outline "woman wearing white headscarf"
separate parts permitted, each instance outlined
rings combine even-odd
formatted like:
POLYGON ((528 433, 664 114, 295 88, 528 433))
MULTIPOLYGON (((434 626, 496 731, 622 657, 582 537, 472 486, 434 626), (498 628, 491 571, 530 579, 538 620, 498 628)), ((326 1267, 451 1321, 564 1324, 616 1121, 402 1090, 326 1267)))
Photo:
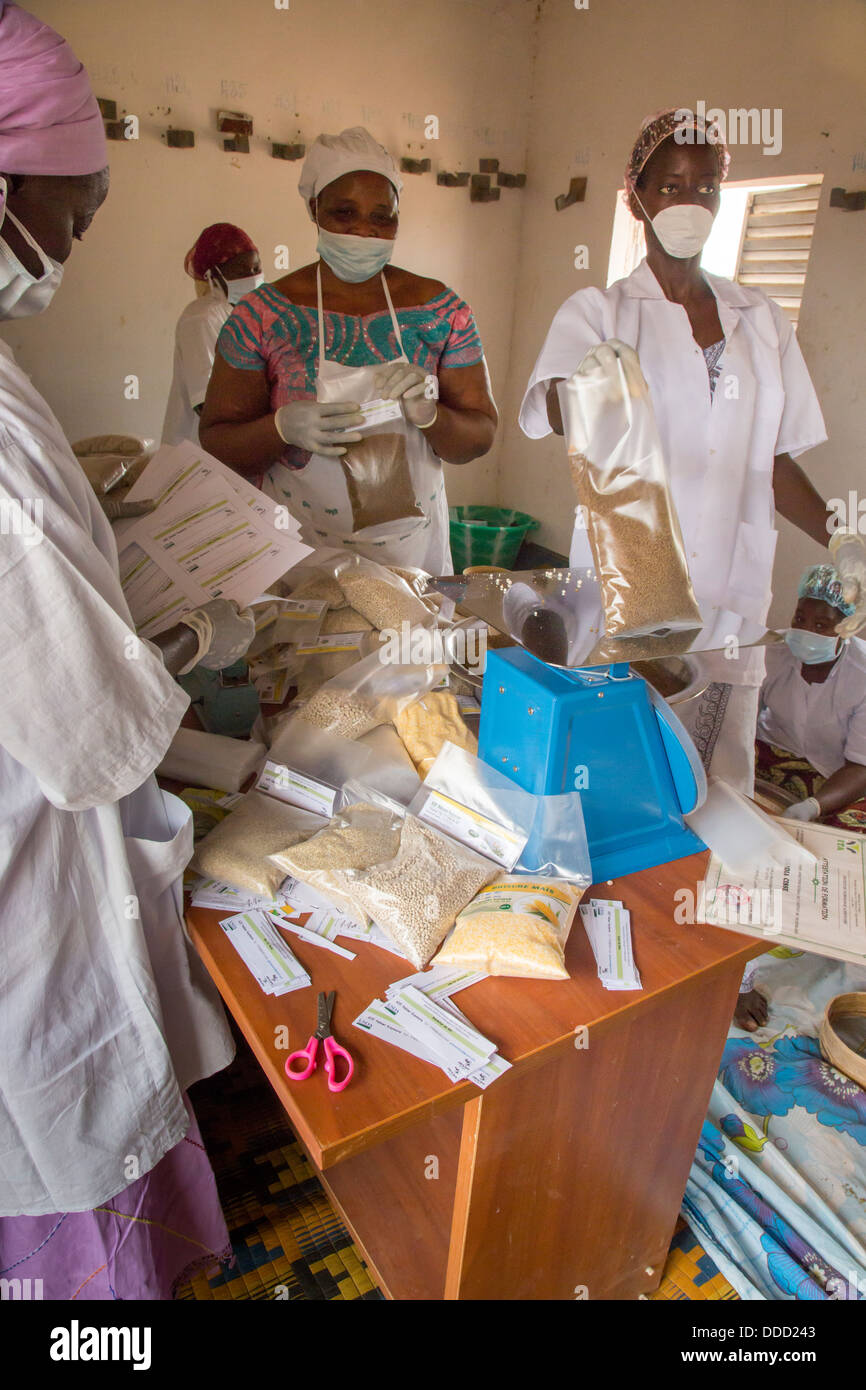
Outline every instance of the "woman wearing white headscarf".
POLYGON ((398 197, 403 184, 391 155, 360 126, 335 136, 323 135, 311 146, 298 189, 318 230, 319 259, 247 296, 223 328, 200 424, 200 443, 219 459, 249 477, 302 522, 302 537, 314 546, 343 548, 389 564, 411 564, 440 575, 451 571, 447 507, 441 461, 464 464, 488 452, 498 422, 482 348, 470 307, 445 285, 389 264, 398 228, 398 197), (388 482, 377 491, 366 486, 368 525, 348 488, 357 466, 361 404, 383 398, 401 402, 400 421, 383 426, 386 434, 400 433, 399 444, 390 439, 388 482))

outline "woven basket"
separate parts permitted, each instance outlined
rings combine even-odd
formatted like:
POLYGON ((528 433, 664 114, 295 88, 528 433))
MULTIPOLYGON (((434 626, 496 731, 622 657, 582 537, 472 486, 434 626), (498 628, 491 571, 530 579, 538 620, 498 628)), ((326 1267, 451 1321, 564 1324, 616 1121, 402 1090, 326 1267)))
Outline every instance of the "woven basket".
POLYGON ((819 1042, 822 1054, 827 1062, 866 1089, 866 992, 839 994, 829 1001, 820 1027, 819 1042))

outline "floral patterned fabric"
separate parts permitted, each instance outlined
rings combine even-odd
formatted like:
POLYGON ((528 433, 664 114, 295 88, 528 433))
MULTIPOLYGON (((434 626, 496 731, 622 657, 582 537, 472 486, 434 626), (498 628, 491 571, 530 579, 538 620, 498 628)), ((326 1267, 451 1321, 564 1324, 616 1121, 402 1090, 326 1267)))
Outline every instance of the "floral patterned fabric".
MULTIPOLYGON (((760 740, 756 740, 756 778, 780 787, 799 801, 815 795, 826 780, 809 762, 795 754, 760 740)), ((866 799, 862 799, 834 815, 822 819, 822 824, 866 832, 866 799)))
POLYGON ((742 1298, 753 1300, 846 1300, 866 1297, 866 1091, 822 1059, 816 1034, 827 1002, 838 993, 866 989, 866 966, 853 966, 779 947, 756 962, 755 985, 768 997, 769 1022, 752 1035, 732 1026, 684 1199, 683 1213, 698 1239, 742 1298))

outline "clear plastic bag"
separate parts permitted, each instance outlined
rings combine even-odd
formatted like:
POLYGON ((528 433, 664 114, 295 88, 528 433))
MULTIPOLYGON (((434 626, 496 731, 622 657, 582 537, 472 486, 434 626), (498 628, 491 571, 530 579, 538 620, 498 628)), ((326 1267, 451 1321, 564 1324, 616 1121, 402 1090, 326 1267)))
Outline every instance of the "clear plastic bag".
POLYGON ((162 762, 156 770, 156 775, 196 785, 236 793, 264 760, 266 750, 262 744, 180 726, 176 732, 162 762))
POLYGON ((587 531, 601 592, 607 634, 611 637, 633 637, 701 627, 701 616, 690 579, 680 527, 671 496, 659 436, 647 386, 635 351, 615 339, 589 350, 575 373, 558 387, 573 484, 587 519, 587 531))
POLYGON ((568 979, 569 975, 564 962, 564 951, 583 889, 564 883, 550 883, 518 875, 510 875, 498 879, 483 889, 458 916, 453 930, 437 955, 435 963, 465 967, 489 975, 544 979, 568 979))
POLYGON ((190 865, 199 874, 228 883, 233 887, 270 899, 275 897, 286 874, 268 857, 274 852, 299 843, 316 834, 328 822, 320 815, 301 809, 253 790, 197 846, 190 865))
POLYGON ((565 880, 585 890, 593 882, 590 858, 580 795, 577 790, 564 793, 535 796, 535 813, 529 838, 516 866, 520 872, 548 879, 565 880))
POLYGON ((432 766, 410 808, 413 814, 473 848, 496 863, 498 872, 503 868, 510 871, 521 854, 531 832, 536 813, 536 797, 463 748, 446 741, 432 766))
POLYGON ((475 755, 478 750, 478 740, 465 723, 460 713, 458 701, 450 690, 435 690, 425 695, 396 715, 394 719, 395 729, 419 775, 424 779, 447 741, 475 755))
POLYGON ((357 664, 373 650, 376 638, 369 632, 360 631, 319 637, 313 650, 301 649, 298 653, 300 665, 297 675, 297 701, 304 701, 325 684, 357 664))
POLYGON ((335 577, 344 595, 344 602, 358 611, 380 631, 386 630, 400 633, 403 625, 429 627, 435 623, 437 617, 407 582, 394 572, 360 556, 354 555, 341 558, 334 566, 335 577))
POLYGON ((283 601, 274 623, 274 641, 279 644, 310 645, 315 642, 320 633, 324 616, 328 606, 326 599, 288 599, 283 601))
POLYGON ((154 440, 114 434, 85 438, 72 444, 72 449, 96 494, 101 496, 120 486, 129 487, 134 483, 151 457, 155 447, 154 440))
POLYGON ((370 433, 360 427, 364 437, 361 441, 347 445, 345 454, 339 458, 345 476, 352 515, 354 532, 406 518, 424 516, 416 501, 406 448, 405 428, 401 417, 400 428, 391 429, 378 425, 370 428, 370 433))
POLYGON ((333 789, 336 810, 343 804, 342 789, 349 782, 360 781, 403 806, 407 806, 421 784, 393 728, 382 726, 357 741, 347 740, 327 731, 314 728, 295 719, 284 723, 271 744, 267 760, 333 789))
POLYGON ((319 688, 298 710, 297 719, 350 739, 358 738, 381 724, 390 722, 407 705, 432 688, 445 672, 443 666, 382 662, 380 651, 376 650, 319 688))
POLYGON ((458 913, 497 872, 495 865, 407 813, 359 800, 344 810, 318 835, 304 844, 273 856, 279 867, 321 891, 362 925, 375 920, 417 969, 424 967, 453 924, 458 913))

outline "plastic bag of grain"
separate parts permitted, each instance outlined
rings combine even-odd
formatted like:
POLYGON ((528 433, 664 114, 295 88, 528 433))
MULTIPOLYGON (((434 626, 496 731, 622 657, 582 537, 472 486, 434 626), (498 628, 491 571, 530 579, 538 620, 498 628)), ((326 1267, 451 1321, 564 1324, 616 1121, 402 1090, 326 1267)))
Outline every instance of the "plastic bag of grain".
POLYGON ((449 690, 430 692, 394 715, 394 726, 420 776, 424 779, 445 743, 449 742, 475 755, 478 751, 478 740, 463 721, 457 699, 449 690))
POLYGON ((385 661, 381 650, 376 650, 320 687, 297 710, 297 719, 321 729, 326 729, 344 738, 354 739, 360 737, 379 725, 391 722, 404 708, 433 687, 447 671, 443 665, 385 661))
POLYGON ((357 555, 344 556, 334 564, 334 574, 344 596, 344 602, 359 612, 380 631, 403 632, 403 625, 428 627, 435 624, 436 617, 407 582, 397 574, 384 567, 357 555))
POLYGON ((458 914, 454 928, 436 958, 436 963, 465 967, 490 975, 511 976, 540 979, 568 979, 569 975, 564 963, 564 950, 583 889, 564 882, 551 882, 510 874, 500 878, 485 888, 458 914))
POLYGON ((601 593, 607 634, 611 637, 633 637, 701 627, 701 615, 691 583, 680 526, 673 502, 649 392, 635 350, 614 339, 587 351, 576 372, 558 387, 573 485, 587 520, 587 531, 601 593))
POLYGON ((318 889, 362 925, 374 920, 418 969, 424 967, 444 938, 459 912, 498 871, 495 865, 394 805, 358 801, 346 808, 323 831, 304 844, 273 855, 279 868, 318 889))
POLYGON ((275 799, 253 789, 197 846, 190 865, 200 875, 225 882, 236 888, 270 899, 274 898, 286 874, 268 857, 274 852, 299 843, 321 830, 327 820, 322 816, 275 799))

